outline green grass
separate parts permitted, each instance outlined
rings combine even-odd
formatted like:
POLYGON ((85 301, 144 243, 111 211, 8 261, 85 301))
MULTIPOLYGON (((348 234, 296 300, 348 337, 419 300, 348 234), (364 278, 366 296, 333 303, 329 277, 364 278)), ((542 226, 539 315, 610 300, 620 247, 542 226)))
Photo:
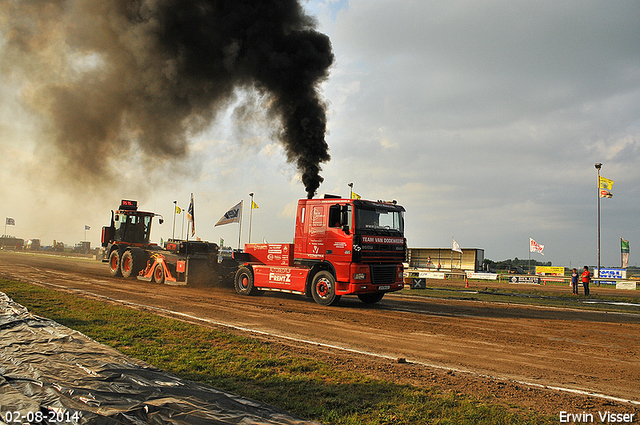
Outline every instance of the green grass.
POLYGON ((178 376, 267 403, 308 419, 334 424, 544 424, 557 423, 557 419, 481 401, 449 391, 443 392, 431 386, 419 387, 370 378, 361 374, 336 370, 326 363, 316 359, 296 356, 260 341, 143 312, 30 285, 0 279, 0 290, 35 314, 49 318, 85 334, 99 342, 111 346, 125 354, 142 360, 178 376))

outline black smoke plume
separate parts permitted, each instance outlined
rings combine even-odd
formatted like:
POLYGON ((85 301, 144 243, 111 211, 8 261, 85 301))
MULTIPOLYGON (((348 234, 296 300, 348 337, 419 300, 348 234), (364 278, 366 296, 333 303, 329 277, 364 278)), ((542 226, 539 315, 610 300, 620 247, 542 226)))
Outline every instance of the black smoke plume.
POLYGON ((122 159, 124 148, 139 147, 143 156, 158 160, 185 157, 189 137, 206 128, 220 111, 227 108, 237 89, 255 90, 268 100, 265 104, 270 116, 278 117, 281 130, 279 136, 290 162, 297 166, 309 197, 313 196, 323 179, 320 175, 321 164, 330 159, 325 139, 326 121, 325 105, 318 94, 319 84, 326 79, 334 58, 328 36, 315 31, 316 21, 306 14, 297 0, 5 0, 0 3, 0 73, 20 85, 22 100, 47 121, 46 130, 58 151, 63 153, 65 166, 97 181, 110 172, 109 165, 122 159))

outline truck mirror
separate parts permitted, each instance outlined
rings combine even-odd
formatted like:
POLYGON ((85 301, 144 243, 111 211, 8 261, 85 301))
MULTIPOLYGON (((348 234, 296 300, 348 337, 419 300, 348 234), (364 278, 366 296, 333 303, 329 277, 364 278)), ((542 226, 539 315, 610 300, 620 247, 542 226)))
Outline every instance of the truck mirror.
POLYGON ((163 224, 164 221, 163 218, 160 218, 159 220, 159 224, 163 224))
POLYGON ((342 226, 342 229, 348 236, 349 232, 349 226, 346 224, 342 226))

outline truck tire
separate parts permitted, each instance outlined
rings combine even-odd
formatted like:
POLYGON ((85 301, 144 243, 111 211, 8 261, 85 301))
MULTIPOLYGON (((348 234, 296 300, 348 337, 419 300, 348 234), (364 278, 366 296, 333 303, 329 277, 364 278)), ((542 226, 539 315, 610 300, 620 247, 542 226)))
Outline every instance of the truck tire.
POLYGON ((153 275, 153 279, 155 283, 160 284, 164 284, 165 280, 165 275, 163 265, 159 262, 154 268, 153 275))
POLYGON ((120 258, 120 254, 118 249, 113 249, 109 255, 109 262, 110 272, 111 276, 116 277, 122 276, 120 264, 121 263, 120 258))
POLYGON ((247 267, 243 266, 238 269, 235 275, 234 284, 235 289, 238 294, 245 295, 251 295, 256 294, 257 290, 254 285, 254 277, 252 271, 247 267))
POLYGON ((329 271, 320 271, 313 278, 311 291, 315 302, 321 305, 327 306, 334 305, 340 300, 340 296, 335 294, 335 278, 329 271))
POLYGON ((121 273, 123 277, 127 278, 132 277, 136 277, 142 269, 145 263, 144 258, 144 254, 139 250, 134 248, 127 250, 122 254, 120 262, 121 273))
POLYGON ((383 292, 377 292, 379 293, 359 294, 358 297, 363 303, 368 304, 374 304, 378 302, 383 299, 385 293, 383 292))

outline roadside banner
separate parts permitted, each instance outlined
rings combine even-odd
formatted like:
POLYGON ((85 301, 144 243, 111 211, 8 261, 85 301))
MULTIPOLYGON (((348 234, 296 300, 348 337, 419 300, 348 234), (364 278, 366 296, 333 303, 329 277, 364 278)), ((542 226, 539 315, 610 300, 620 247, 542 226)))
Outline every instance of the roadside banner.
POLYGON ((498 279, 498 275, 497 273, 477 272, 473 272, 467 271, 465 276, 469 279, 488 280, 496 280, 498 279))
POLYGON ((509 283, 514 284, 535 284, 540 285, 541 279, 540 277, 518 276, 513 276, 509 278, 509 283))
MULTIPOLYGON (((620 268, 604 268, 600 269, 594 268, 594 276, 596 276, 600 279, 609 278, 622 280, 627 278, 627 270, 620 268)), ((600 280, 599 283, 602 284, 608 284, 615 285, 617 281, 610 281, 600 280)))
POLYGON ((560 266, 536 266, 535 271, 536 275, 555 276, 564 276, 565 270, 565 268, 560 266))

